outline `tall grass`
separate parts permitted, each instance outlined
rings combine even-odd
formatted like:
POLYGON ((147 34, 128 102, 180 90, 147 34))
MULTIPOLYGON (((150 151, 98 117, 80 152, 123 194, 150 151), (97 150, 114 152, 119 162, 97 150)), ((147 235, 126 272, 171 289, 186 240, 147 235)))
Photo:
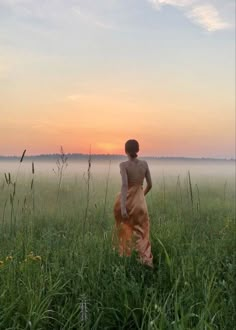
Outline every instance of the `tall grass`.
POLYGON ((90 199, 91 181, 91 167, 92 163, 91 154, 91 146, 88 159, 88 163, 87 176, 85 179, 86 185, 86 201, 85 212, 83 222, 83 238, 85 237, 86 223, 88 219, 88 215, 90 199))
POLYGON ((60 148, 60 156, 57 160, 56 162, 57 170, 53 169, 54 173, 58 176, 58 184, 57 193, 57 197, 56 199, 58 204, 59 199, 59 195, 61 187, 64 171, 68 165, 67 159, 68 159, 64 152, 62 145, 60 148))
POLYGON ((136 252, 129 258, 122 258, 111 248, 111 238, 113 226, 113 206, 115 194, 120 188, 120 178, 110 176, 110 163, 106 177, 96 174, 96 167, 89 158, 86 181, 83 177, 83 173, 78 173, 77 179, 65 174, 61 180, 59 194, 60 208, 55 207, 58 191, 58 178, 49 178, 31 171, 33 178, 19 175, 15 192, 14 212, 15 218, 14 236, 11 232, 11 204, 4 202, 9 199, 9 189, 13 189, 8 174, 0 176, 0 213, 2 217, 0 248, 0 329, 200 329, 235 329, 235 222, 234 185, 228 181, 226 195, 223 180, 214 180, 211 185, 187 172, 185 177, 178 176, 173 180, 166 174, 160 185, 154 182, 152 194, 147 196, 151 225, 151 241, 154 258, 154 271, 136 262, 136 252), (30 182, 38 181, 33 198, 30 182), (99 221, 105 215, 103 227, 99 221))

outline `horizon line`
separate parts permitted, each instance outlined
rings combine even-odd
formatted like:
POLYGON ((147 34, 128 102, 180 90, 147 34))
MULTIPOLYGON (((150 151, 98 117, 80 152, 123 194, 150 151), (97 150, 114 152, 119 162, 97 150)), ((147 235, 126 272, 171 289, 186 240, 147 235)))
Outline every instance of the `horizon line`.
MULTIPOLYGON (((236 158, 232 157, 212 157, 204 156, 206 157, 200 156, 160 156, 148 155, 146 156, 140 156, 140 158, 144 158, 165 159, 196 159, 225 160, 236 160, 236 158)), ((79 156, 86 157, 90 156, 103 157, 107 157, 126 158, 127 156, 123 154, 116 154, 102 153, 104 154, 98 153, 66 153, 63 155, 68 156, 79 156)), ((60 153, 42 153, 44 154, 24 155, 24 158, 31 158, 50 157, 54 157, 59 156, 62 154, 60 153)), ((22 156, 12 155, 0 155, 0 158, 8 158, 21 159, 22 156)))

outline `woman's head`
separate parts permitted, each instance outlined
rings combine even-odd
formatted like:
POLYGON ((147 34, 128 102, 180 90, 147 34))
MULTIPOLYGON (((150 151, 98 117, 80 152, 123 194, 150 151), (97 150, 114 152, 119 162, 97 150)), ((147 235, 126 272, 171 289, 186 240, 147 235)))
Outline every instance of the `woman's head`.
POLYGON ((132 139, 128 140, 125 144, 125 150, 126 154, 130 156, 132 158, 136 158, 137 156, 138 151, 139 153, 139 144, 136 140, 132 139))

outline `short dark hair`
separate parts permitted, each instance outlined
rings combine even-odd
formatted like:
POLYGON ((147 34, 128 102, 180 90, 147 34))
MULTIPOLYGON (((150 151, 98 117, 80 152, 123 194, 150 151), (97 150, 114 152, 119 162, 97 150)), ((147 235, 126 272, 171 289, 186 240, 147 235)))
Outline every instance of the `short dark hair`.
POLYGON ((125 144, 125 152, 131 156, 129 157, 136 158, 137 156, 138 151, 139 153, 139 145, 138 141, 134 140, 135 139, 132 139, 128 140, 125 144))

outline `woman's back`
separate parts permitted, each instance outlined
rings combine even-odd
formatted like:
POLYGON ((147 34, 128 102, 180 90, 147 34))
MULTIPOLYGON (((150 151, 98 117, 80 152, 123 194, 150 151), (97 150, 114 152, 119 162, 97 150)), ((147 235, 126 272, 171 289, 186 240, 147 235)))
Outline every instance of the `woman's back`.
POLYGON ((126 171, 128 180, 128 186, 137 185, 143 185, 143 183, 147 170, 147 162, 142 160, 134 159, 136 160, 129 160, 125 162, 122 163, 126 171))

